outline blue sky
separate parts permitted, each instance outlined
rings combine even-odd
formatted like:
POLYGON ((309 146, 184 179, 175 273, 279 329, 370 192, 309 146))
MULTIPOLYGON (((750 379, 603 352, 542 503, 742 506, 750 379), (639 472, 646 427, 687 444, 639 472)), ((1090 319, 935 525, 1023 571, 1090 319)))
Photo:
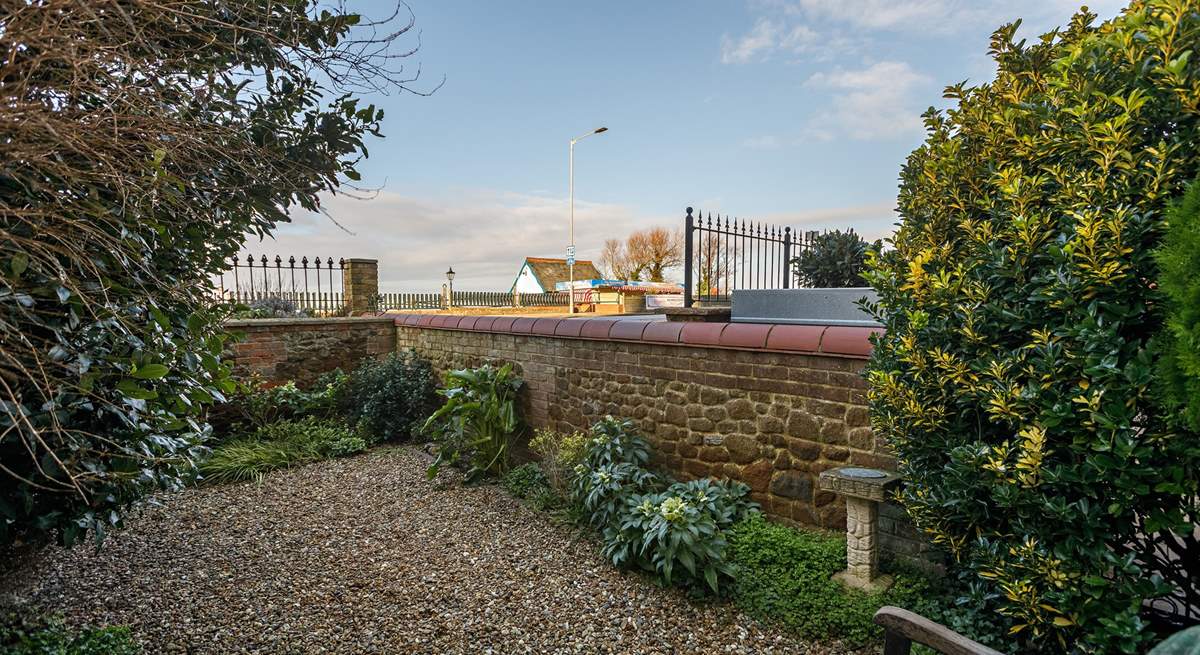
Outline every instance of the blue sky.
MULTIPOLYGON (((991 31, 1014 18, 1024 17, 1026 38, 1066 22, 1080 3, 1066 0, 732 0, 598 2, 410 0, 422 46, 410 62, 423 68, 418 88, 446 83, 429 98, 399 93, 365 98, 385 108, 384 139, 371 142, 362 185, 380 189, 372 198, 330 197, 323 205, 344 230, 323 216, 297 215, 277 232, 275 243, 249 244, 253 253, 379 258, 383 291, 436 290, 448 265, 459 271, 457 288, 481 290, 507 289, 524 256, 560 256, 567 241, 567 145, 570 138, 604 125, 610 131, 581 142, 576 151, 576 237, 581 258, 596 256, 604 239, 653 225, 680 226, 686 205, 809 229, 852 227, 870 238, 892 231, 898 171, 906 155, 923 140, 919 114, 930 105, 943 106, 941 88, 962 80, 987 81, 993 73, 986 51, 991 31)), ((388 9, 391 1, 349 0, 350 8, 372 16, 388 9)), ((1108 0, 1088 3, 1104 19, 1116 14, 1125 3, 1108 0)))

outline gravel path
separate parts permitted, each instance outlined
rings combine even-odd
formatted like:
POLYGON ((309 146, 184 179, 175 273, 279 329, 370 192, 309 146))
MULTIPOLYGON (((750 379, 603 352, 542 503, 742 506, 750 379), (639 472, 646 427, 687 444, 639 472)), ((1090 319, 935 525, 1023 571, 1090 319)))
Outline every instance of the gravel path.
POLYGON ((128 625, 151 653, 790 653, 825 652, 771 631, 726 605, 694 604, 679 592, 661 588, 636 575, 616 571, 599 557, 594 546, 517 502, 498 487, 439 486, 424 479, 424 457, 413 449, 393 448, 274 474, 261 483, 191 489, 169 497, 129 521, 130 527, 109 537, 99 553, 88 547, 45 550, 0 579, 0 605, 30 606, 65 615, 69 622, 128 625))

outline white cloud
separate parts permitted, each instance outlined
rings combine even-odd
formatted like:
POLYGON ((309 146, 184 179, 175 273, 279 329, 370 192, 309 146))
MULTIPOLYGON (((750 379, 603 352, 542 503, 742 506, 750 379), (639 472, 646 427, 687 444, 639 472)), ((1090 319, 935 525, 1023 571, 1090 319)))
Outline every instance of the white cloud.
POLYGON ((847 24, 862 29, 887 29, 919 27, 926 30, 952 29, 951 23, 962 21, 964 11, 976 11, 980 3, 975 0, 969 3, 958 2, 954 0, 798 0, 785 6, 786 13, 847 24))
POLYGON ((919 109, 914 105, 913 92, 931 81, 929 77, 918 72, 905 62, 881 61, 859 70, 838 69, 814 74, 804 84, 809 87, 829 90, 831 94, 829 106, 816 114, 809 122, 806 133, 811 139, 828 140, 841 135, 864 140, 902 136, 921 129, 922 123, 919 109))
POLYGON ((1019 18, 1023 19, 1025 27, 1038 33, 1064 23, 1085 3, 1102 20, 1113 17, 1128 4, 1127 0, 798 0, 778 0, 764 5, 768 10, 803 20, 836 23, 862 30, 897 31, 915 33, 953 33, 976 29, 981 26, 995 28, 1019 18))
MULTIPOLYGON (((457 289, 487 291, 508 290, 525 256, 562 256, 568 241, 568 212, 566 199, 520 194, 489 192, 467 193, 448 198, 418 198, 383 191, 369 201, 342 196, 327 197, 322 202, 329 215, 353 234, 341 230, 324 216, 308 214, 293 216, 293 222, 279 226, 273 240, 249 244, 245 251, 258 255, 309 256, 379 259, 381 292, 434 292, 441 288, 445 270, 452 265, 457 274, 455 284, 457 289)), ((651 217, 620 205, 583 202, 576 200, 576 240, 581 260, 596 257, 605 238, 623 237, 634 230, 656 225, 677 225, 678 217, 651 217)))
POLYGON ((802 23, 788 26, 783 20, 760 18, 749 33, 736 40, 724 34, 721 44, 721 60, 727 64, 743 64, 770 59, 772 55, 779 54, 818 60, 827 60, 837 55, 851 52, 857 49, 854 41, 837 33, 823 34, 802 23))
MULTIPOLYGON (((915 35, 977 33, 981 30, 990 31, 1019 18, 1023 20, 1021 35, 1028 39, 1066 23, 1082 4, 1084 0, 750 0, 751 12, 757 16, 753 28, 741 39, 724 35, 721 40, 723 62, 743 64, 768 59, 774 53, 785 53, 807 60, 825 61, 846 54, 872 50, 872 36, 881 32, 903 33, 915 35)), ((1086 4, 1103 20, 1113 17, 1127 4, 1127 0, 1092 0, 1086 4)))
POLYGON ((737 40, 732 39, 727 35, 722 38, 722 63, 747 63, 757 58, 768 54, 777 48, 781 32, 779 25, 769 19, 759 19, 749 33, 737 40))

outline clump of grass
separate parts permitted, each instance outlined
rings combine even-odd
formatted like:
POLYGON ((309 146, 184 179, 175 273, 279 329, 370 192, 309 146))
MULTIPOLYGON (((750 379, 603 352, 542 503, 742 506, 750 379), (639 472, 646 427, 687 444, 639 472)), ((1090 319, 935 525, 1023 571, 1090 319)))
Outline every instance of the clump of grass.
POLYGON ((229 441, 216 447, 209 458, 200 466, 200 472, 207 483, 223 483, 251 480, 260 481, 266 473, 331 458, 350 455, 365 450, 368 443, 341 423, 310 418, 300 420, 276 422, 258 429, 249 437, 229 441))

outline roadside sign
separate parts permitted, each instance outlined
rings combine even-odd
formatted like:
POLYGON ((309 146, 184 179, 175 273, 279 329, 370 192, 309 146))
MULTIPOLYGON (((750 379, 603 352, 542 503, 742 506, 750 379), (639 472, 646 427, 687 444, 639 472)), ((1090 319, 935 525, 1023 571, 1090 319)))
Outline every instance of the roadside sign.
POLYGON ((567 246, 566 257, 568 260, 572 260, 575 258, 576 250, 574 245, 567 246))
POLYGON ((568 256, 567 260, 566 261, 568 266, 573 266, 575 263, 575 258, 572 256, 568 256))

